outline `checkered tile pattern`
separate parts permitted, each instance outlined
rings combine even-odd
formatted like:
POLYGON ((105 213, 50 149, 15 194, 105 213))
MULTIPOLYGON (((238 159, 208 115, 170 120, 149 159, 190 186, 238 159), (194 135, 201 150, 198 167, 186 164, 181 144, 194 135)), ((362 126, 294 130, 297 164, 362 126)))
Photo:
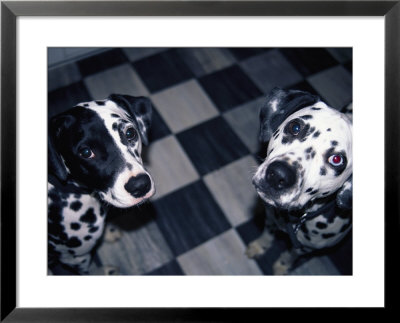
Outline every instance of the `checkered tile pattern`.
MULTIPOLYGON (((48 111, 50 117, 83 101, 106 98, 112 93, 149 96, 155 109, 149 145, 143 152, 144 161, 156 184, 157 192, 149 203, 126 210, 112 210, 110 219, 124 231, 123 237, 116 243, 103 242, 99 247, 92 267, 103 265, 118 266, 122 275, 267 275, 272 273, 271 265, 286 246, 286 238, 278 239, 272 249, 259 259, 251 260, 244 255, 246 245, 260 235, 263 224, 264 209, 251 184, 251 177, 265 153, 257 140, 259 122, 258 113, 264 97, 275 86, 305 90, 317 94, 331 106, 340 110, 352 101, 352 48, 138 48, 103 48, 83 57, 48 66, 48 111)), ((335 275, 352 273, 352 241, 350 236, 333 250, 300 260, 292 274, 305 275, 335 275)), ((49 48, 49 58, 63 49, 49 48)))

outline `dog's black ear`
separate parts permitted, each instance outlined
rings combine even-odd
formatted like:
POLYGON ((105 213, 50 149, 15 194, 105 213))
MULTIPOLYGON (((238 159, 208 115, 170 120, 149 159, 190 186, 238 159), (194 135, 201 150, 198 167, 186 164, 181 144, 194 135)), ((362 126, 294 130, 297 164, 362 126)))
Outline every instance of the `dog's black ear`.
POLYGON ((60 181, 66 181, 68 174, 66 166, 57 148, 57 143, 59 139, 61 133, 64 128, 73 123, 74 117, 70 115, 65 114, 61 114, 54 117, 50 120, 48 128, 48 173, 53 175, 57 177, 60 181))
POLYGON ((137 120, 140 134, 143 142, 146 146, 148 143, 148 138, 147 134, 150 127, 152 114, 152 106, 151 102, 148 98, 144 97, 136 97, 128 95, 113 94, 109 96, 109 99, 113 101, 121 107, 123 108, 137 120))
POLYGON ((282 122, 291 114, 303 108, 314 104, 320 100, 318 97, 307 92, 295 90, 286 90, 278 88, 274 88, 268 95, 265 102, 260 111, 260 130, 259 139, 261 142, 265 142, 269 141, 272 135, 282 122))
POLYGON ((339 208, 344 209, 351 209, 352 207, 352 187, 353 189, 352 180, 352 175, 343 185, 339 190, 336 197, 336 201, 339 208))

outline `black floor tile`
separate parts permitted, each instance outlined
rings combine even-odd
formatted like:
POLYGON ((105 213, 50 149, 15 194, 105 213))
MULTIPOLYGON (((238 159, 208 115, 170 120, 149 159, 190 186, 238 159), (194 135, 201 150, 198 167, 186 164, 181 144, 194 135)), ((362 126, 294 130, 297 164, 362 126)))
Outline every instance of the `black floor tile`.
POLYGON ((258 88, 242 70, 239 66, 236 65, 211 74, 204 76, 198 80, 206 92, 211 98, 221 112, 224 112, 246 102, 250 101, 262 95, 262 93, 258 88))
POLYGON ((219 207, 202 181, 198 181, 194 183, 155 201, 154 206, 157 211, 156 221, 160 230, 163 234, 175 256, 179 255, 199 245, 221 233, 229 229, 230 225, 219 207))
POLYGON ((314 89, 310 83, 305 80, 302 82, 301 82, 289 87, 288 89, 299 90, 311 93, 312 94, 318 96, 321 101, 326 102, 327 102, 325 98, 314 89))
POLYGON ((344 64, 344 66, 351 74, 353 71, 353 62, 351 61, 349 62, 344 64))
POLYGON ((152 117, 151 126, 149 134, 149 141, 150 143, 154 141, 162 138, 172 133, 171 132, 171 131, 157 110, 157 106, 156 108, 153 103, 153 109, 152 117))
POLYGON ((300 73, 305 77, 323 70, 336 65, 339 63, 323 48, 284 48, 280 50, 285 56, 300 73))
POLYGON ((271 49, 267 48, 228 48, 237 60, 241 60, 246 59, 253 56, 264 53, 266 51, 271 49))
POLYGON ((301 82, 293 85, 287 88, 288 89, 304 91, 311 93, 311 94, 319 96, 318 92, 305 80, 301 82))
POLYGON ((188 67, 180 56, 177 50, 172 49, 165 52, 142 59, 133 63, 132 63, 135 69, 151 92, 158 91, 193 77, 194 76, 189 67, 188 67))
POLYGON ((192 162, 196 168, 200 175, 204 175, 238 159, 250 153, 249 151, 227 123, 222 117, 218 117, 189 129, 178 134, 177 138, 192 162))
POLYGON ((147 274, 148 275, 153 275, 151 276, 158 275, 156 276, 167 275, 184 275, 184 273, 183 271, 177 262, 178 261, 173 260, 172 261, 157 269, 147 274))
POLYGON ((48 94, 48 116, 51 117, 68 109, 73 107, 81 102, 86 102, 92 100, 92 99, 85 86, 83 82, 78 82, 62 88, 53 91, 48 94))
POLYGON ((115 48, 117 49, 112 49, 97 55, 92 56, 81 60, 77 62, 80 71, 83 76, 87 76, 96 73, 100 72, 107 69, 124 63, 128 61, 128 59, 125 55, 121 49, 115 48))

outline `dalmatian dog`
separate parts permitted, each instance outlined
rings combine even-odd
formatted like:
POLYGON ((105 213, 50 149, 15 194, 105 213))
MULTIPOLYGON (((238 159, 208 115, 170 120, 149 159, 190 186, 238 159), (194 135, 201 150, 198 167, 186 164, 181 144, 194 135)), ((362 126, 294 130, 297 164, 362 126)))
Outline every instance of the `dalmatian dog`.
POLYGON ((257 170, 253 178, 253 184, 258 194, 265 203, 266 213, 266 226, 261 236, 250 244, 246 252, 249 257, 257 257, 264 253, 272 244, 275 230, 281 230, 289 235, 293 247, 282 253, 273 266, 273 274, 287 274, 299 256, 316 250, 334 246, 351 230, 352 203, 352 121, 348 116, 328 106, 317 97, 305 92, 293 90, 285 90, 276 88, 268 95, 260 113, 260 131, 259 138, 262 143, 268 142, 267 156, 257 170))
POLYGON ((101 239, 105 226, 106 210, 109 205, 119 208, 126 208, 141 204, 155 193, 154 181, 144 167, 141 157, 142 144, 148 144, 147 136, 153 108, 148 98, 113 94, 108 99, 81 103, 65 112, 52 118, 49 123, 48 150, 48 250, 49 270, 63 274, 87 274, 94 249, 101 239))

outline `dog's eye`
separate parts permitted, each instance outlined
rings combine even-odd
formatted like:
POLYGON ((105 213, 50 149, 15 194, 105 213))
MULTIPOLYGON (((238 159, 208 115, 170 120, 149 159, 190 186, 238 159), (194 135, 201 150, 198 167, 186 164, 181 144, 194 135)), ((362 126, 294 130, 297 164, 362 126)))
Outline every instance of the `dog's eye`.
POLYGON ((137 131, 132 127, 131 127, 126 130, 125 135, 128 140, 136 140, 137 138, 137 131))
POLYGON ((333 166, 338 167, 343 165, 344 163, 344 157, 340 154, 334 154, 336 155, 332 155, 328 158, 328 162, 333 166))
POLYGON ((87 147, 86 147, 79 149, 79 155, 82 157, 86 159, 91 159, 95 157, 95 156, 91 149, 87 147))
POLYGON ((300 123, 296 121, 291 121, 293 122, 290 122, 288 129, 292 135, 296 136, 300 133, 301 127, 300 123))

